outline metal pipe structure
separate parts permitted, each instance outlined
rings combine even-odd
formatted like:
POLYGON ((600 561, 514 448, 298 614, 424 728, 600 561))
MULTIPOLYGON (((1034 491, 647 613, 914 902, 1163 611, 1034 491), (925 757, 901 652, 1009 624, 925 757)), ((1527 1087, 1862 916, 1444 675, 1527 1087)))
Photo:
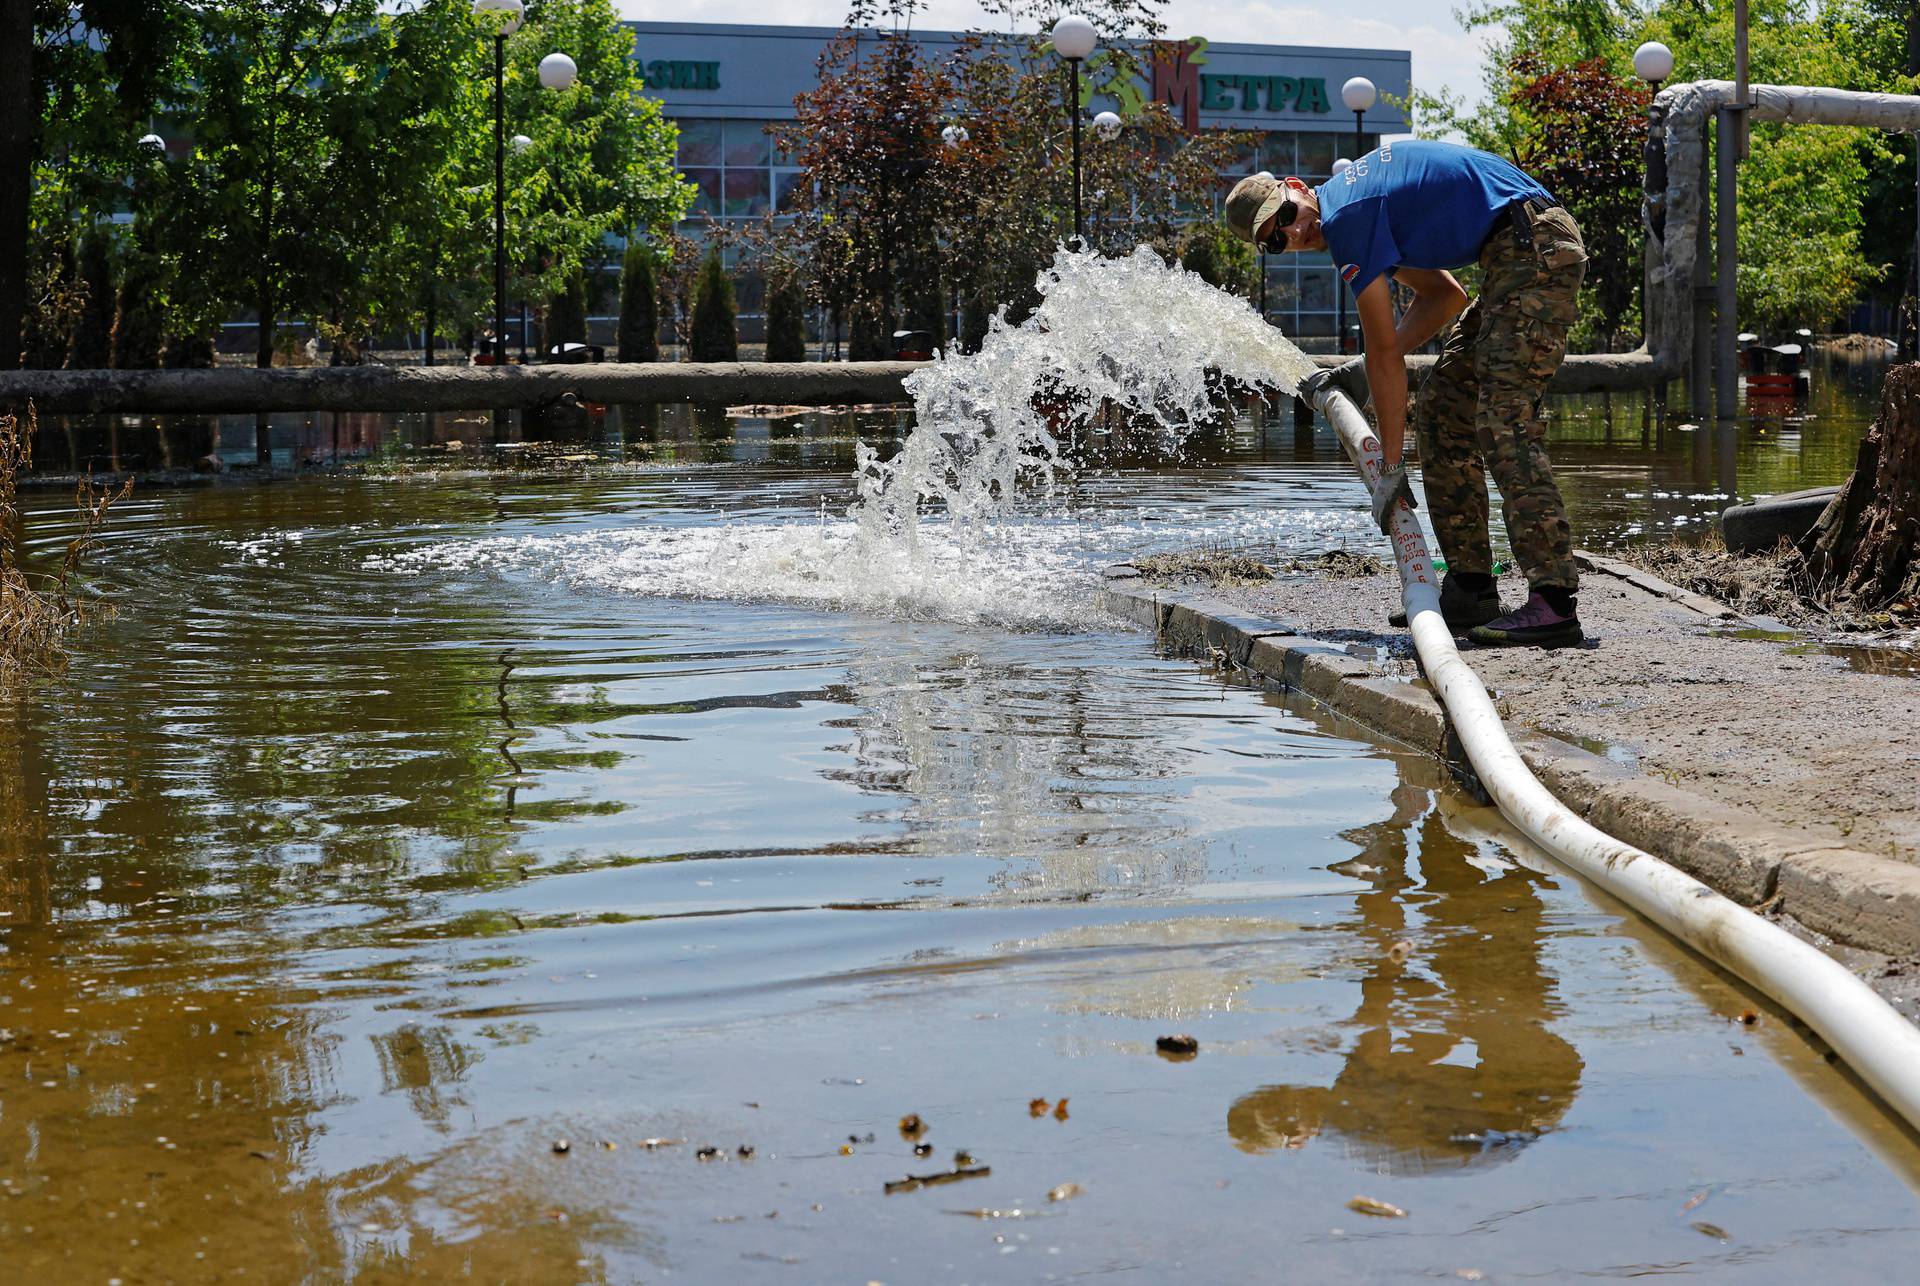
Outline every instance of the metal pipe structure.
MULTIPOLYGON (((1711 368, 1713 355, 1711 321, 1713 298, 1711 239, 1709 225, 1702 212, 1695 211, 1696 241, 1693 274, 1692 352, 1689 373, 1689 410, 1694 419, 1705 421, 1712 398, 1711 368)), ((1696 191, 1696 205, 1700 203, 1699 196, 1709 190, 1711 155, 1705 143, 1705 123, 1701 127, 1702 140, 1699 161, 1699 185, 1696 191)))
MULTIPOLYGON (((1440 699, 1478 779, 1509 822, 1553 858, 1620 900, 1699 953, 1735 974, 1806 1023, 1906 1122, 1920 1128, 1920 1030, 1840 963, 1654 856, 1607 836, 1560 803, 1533 775, 1510 740, 1483 684, 1462 659, 1440 611, 1438 580, 1416 517, 1402 504, 1393 515, 1391 540, 1416 648, 1429 683, 1440 699)), ((1323 389, 1315 400, 1369 486, 1381 473, 1380 445, 1357 408, 1339 390, 1323 389)))
POLYGON ((1073 184, 1073 207, 1075 250, 1084 245, 1081 164, 1081 113, 1079 79, 1080 59, 1069 59, 1070 76, 1069 97, 1069 110, 1071 122, 1073 184))
POLYGON ((1715 410, 1717 419, 1730 420, 1737 414, 1739 379, 1736 362, 1738 253, 1737 246, 1737 170, 1742 113, 1737 107, 1727 106, 1718 110, 1715 145, 1717 246, 1714 313, 1715 410))

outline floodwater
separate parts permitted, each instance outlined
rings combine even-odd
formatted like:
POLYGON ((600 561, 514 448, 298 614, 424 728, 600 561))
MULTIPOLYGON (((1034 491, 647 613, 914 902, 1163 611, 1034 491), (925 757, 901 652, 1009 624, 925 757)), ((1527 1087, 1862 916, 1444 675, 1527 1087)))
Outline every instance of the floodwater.
MULTIPOLYGON (((1097 613, 1090 571, 1101 559, 1200 542, 1302 555, 1368 544, 1362 498, 1328 436, 1251 418, 1174 466, 1107 452, 1054 502, 1025 505, 1002 556, 948 585, 836 582, 819 553, 849 501, 852 435, 884 436, 897 417, 740 417, 620 413, 557 442, 479 416, 280 425, 273 447, 289 459, 361 452, 364 471, 265 485, 140 490, 91 563, 117 614, 88 629, 67 673, 10 698, 0 725, 0 1239, 11 1281, 1022 1282, 1127 1274, 1140 1281, 1499 1279, 1675 1275, 1760 1281, 1901 1278, 1920 1249, 1920 1148, 1783 1016, 1543 861, 1423 759, 1179 659, 1097 613), (1163 1057, 1157 1037, 1194 1035, 1197 1057, 1163 1057), (1352 1210, 1354 1197, 1404 1209, 1404 1218, 1352 1210)), ((1862 418, 1738 426, 1713 452, 1622 400, 1559 407, 1554 450, 1586 542, 1688 525, 1734 490, 1788 490, 1844 477, 1862 418)), ((56 492, 31 496, 31 547, 47 559, 67 533, 56 492)), ((88 457, 105 428, 44 428, 42 466, 88 457)), ((118 451, 157 450, 140 426, 117 426, 118 451)), ((252 455, 251 422, 231 428, 235 457, 252 455)))

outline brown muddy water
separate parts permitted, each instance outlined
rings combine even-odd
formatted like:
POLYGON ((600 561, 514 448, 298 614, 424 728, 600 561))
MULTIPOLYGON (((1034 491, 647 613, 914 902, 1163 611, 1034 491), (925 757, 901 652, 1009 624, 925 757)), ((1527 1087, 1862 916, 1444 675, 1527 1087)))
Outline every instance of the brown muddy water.
MULTIPOLYGON (((85 633, 67 673, 7 698, 0 724, 0 1235, 8 1281, 1029 1282, 1126 1273, 1141 1281, 1510 1279, 1681 1274, 1713 1280, 1897 1279, 1920 1250, 1920 1149, 1780 1014, 1546 863, 1421 759, 1153 649, 1091 606, 1092 568, 1107 558, 1199 543, 1304 554, 1367 543, 1363 501, 1328 437, 1251 419, 1175 467, 1110 456, 981 550, 935 550, 932 564, 841 566, 853 434, 884 435, 892 418, 612 414, 581 436, 545 443, 480 416, 338 425, 362 467, 288 483, 140 490, 93 561, 93 585, 119 612, 85 633), (1197 1057, 1159 1053, 1171 1034, 1197 1037, 1197 1057)), ((1816 420, 1642 436, 1637 404, 1561 406, 1553 444, 1585 541, 1688 527, 1732 491, 1789 490, 1844 477, 1864 419, 1836 393, 1816 420)), ((108 426, 45 426, 40 462, 85 461, 108 426)), ((35 493, 28 538, 47 558, 67 531, 57 492, 35 493)), ((325 417, 275 430, 284 459, 310 459, 336 427, 325 417)), ((151 429, 117 425, 115 451, 154 451, 151 429)), ((251 421, 231 426, 235 456, 252 456, 251 421)))

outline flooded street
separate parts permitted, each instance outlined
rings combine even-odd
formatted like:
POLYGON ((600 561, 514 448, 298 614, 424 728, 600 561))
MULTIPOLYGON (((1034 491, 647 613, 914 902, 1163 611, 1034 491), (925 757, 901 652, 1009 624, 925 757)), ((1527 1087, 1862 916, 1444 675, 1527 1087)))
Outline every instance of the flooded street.
MULTIPOLYGON (((1330 431, 1249 416, 1171 465, 1087 443, 1092 465, 1052 500, 1035 496, 985 555, 929 583, 834 563, 858 436, 885 439, 899 415, 748 417, 622 410, 559 436, 484 417, 287 417, 268 443, 279 463, 355 461, 354 471, 266 485, 142 488, 115 514, 90 573, 118 613, 83 634, 68 672, 11 698, 0 724, 0 1235, 13 1281, 1024 1282, 1131 1273, 1140 1280, 1505 1280, 1686 1274, 1711 1280, 1897 1279, 1920 1250, 1920 1147, 1780 1013, 1548 864, 1426 759, 1176 658, 1097 611, 1093 568, 1138 552, 1211 544, 1285 558, 1378 541, 1330 431), (1156 1049, 1171 1034, 1197 1038, 1195 1057, 1156 1049)), ((1871 409, 1837 367, 1817 380, 1813 419, 1647 429, 1629 399, 1561 405, 1551 440, 1581 544, 1697 528, 1728 499, 1841 482, 1871 409)), ((253 424, 42 426, 43 470, 254 458, 253 424)), ((29 548, 51 559, 68 532, 61 492, 28 497, 29 548)))

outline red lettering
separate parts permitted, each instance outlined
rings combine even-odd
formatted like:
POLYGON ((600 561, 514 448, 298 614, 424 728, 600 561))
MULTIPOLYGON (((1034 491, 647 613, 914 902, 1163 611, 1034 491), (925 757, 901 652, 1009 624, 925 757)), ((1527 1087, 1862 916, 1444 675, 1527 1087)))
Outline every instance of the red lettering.
POLYGON ((1187 60, 1192 46, 1186 41, 1154 41, 1151 83, 1153 101, 1166 103, 1181 120, 1186 131, 1191 135, 1199 132, 1200 89, 1198 67, 1187 60))

